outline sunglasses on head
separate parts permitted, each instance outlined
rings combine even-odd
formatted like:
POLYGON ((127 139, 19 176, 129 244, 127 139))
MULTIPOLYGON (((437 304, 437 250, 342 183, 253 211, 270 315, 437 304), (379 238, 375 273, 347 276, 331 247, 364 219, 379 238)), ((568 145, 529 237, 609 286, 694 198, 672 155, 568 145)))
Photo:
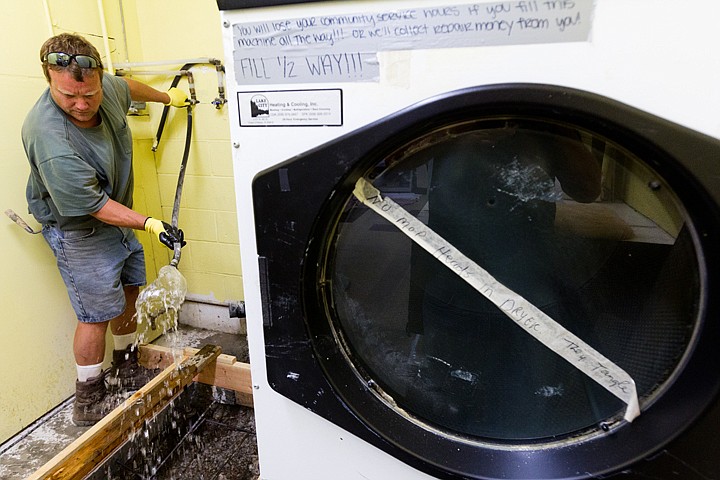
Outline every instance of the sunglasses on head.
POLYGON ((100 63, 97 59, 91 56, 79 54, 75 55, 61 52, 53 52, 46 55, 44 59, 48 64, 57 65, 63 67, 67 67, 73 59, 80 68, 97 68, 100 63))

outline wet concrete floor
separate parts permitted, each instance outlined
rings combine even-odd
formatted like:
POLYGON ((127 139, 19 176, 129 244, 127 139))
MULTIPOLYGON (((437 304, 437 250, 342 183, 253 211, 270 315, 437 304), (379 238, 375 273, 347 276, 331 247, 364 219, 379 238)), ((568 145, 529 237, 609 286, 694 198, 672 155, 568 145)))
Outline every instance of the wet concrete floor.
MULTIPOLYGON (((141 431, 87 478, 94 479, 141 480, 197 479, 218 480, 256 480, 259 476, 253 410, 236 403, 234 392, 201 384, 192 384, 146 428, 141 431)), ((0 446, 0 478, 6 480, 25 479, 86 431, 90 427, 75 427, 71 421, 73 398, 70 398, 26 429, 0 446)), ((176 333, 167 334, 153 343, 176 348, 188 346, 198 348, 207 344, 220 345, 225 354, 234 355, 239 361, 248 362, 247 343, 244 336, 181 326, 176 333)))

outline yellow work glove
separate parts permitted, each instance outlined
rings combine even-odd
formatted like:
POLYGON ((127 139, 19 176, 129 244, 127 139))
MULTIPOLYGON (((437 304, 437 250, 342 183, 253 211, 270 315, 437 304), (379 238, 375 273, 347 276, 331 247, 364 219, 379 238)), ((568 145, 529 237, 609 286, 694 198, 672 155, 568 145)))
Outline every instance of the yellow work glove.
POLYGON ((180 229, 160 220, 149 217, 145 219, 144 230, 158 238, 161 243, 171 249, 174 249, 174 244, 179 242, 182 248, 187 243, 184 240, 184 232, 180 229))
POLYGON ((170 98, 170 102, 164 105, 170 106, 177 107, 184 107, 189 105, 188 95, 182 90, 176 87, 172 87, 166 92, 170 98))

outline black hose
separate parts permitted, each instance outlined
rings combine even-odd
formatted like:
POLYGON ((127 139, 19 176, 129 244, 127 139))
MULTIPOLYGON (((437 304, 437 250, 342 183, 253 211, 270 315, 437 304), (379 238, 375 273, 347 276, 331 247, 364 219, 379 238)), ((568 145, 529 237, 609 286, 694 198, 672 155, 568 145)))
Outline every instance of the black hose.
MULTIPOLYGON (((170 108, 170 105, 165 105, 163 109, 157 132, 155 137, 155 141, 152 147, 152 151, 156 151, 158 147, 170 108)), ((171 87, 169 88, 177 87, 182 76, 181 74, 176 75, 171 83, 171 87)), ((194 63, 188 63, 181 67, 180 71, 185 71, 197 64, 194 63)))
MULTIPOLYGON (((187 111, 187 127, 185 145, 184 151, 179 173, 175 197, 172 214, 171 223, 174 227, 178 228, 178 222, 180 203, 186 167, 188 159, 192 134, 192 103, 186 107, 187 111)), ((162 135, 171 105, 165 105, 162 112, 152 151, 156 151, 159 145, 160 139, 162 135)), ((173 259, 170 264, 177 267, 180 259, 182 245, 175 242, 173 259)), ((172 81, 170 88, 177 87, 183 74, 177 74, 172 81)), ((197 64, 193 63, 187 63, 181 67, 180 72, 183 72, 197 64)))
MULTIPOLYGON (((173 227, 178 227, 179 212, 182 192, 187 163, 188 161, 192 136, 192 105, 188 105, 186 108, 187 112, 187 126, 184 151, 180 167, 173 208, 172 212, 171 223, 173 227)), ((180 253, 182 245, 179 243, 174 243, 174 255, 170 265, 177 266, 180 259, 180 253)))

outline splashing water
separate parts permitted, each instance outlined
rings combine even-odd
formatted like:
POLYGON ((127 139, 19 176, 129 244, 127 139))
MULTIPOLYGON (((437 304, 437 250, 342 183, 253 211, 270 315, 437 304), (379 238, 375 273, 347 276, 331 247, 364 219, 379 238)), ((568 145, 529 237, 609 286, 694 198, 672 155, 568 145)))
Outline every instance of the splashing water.
MULTIPOLYGON (((129 478, 127 472, 133 472, 133 478, 155 478, 159 470, 171 456, 176 454, 175 447, 164 442, 157 442, 158 438, 170 437, 178 444, 190 436, 192 417, 186 413, 186 408, 176 409, 176 399, 171 399, 158 416, 143 420, 141 425, 134 425, 131 429, 125 458, 115 458, 114 463, 108 462, 105 478, 129 478), (121 470, 110 473, 119 464, 121 470)), ((135 303, 138 332, 135 345, 144 343, 148 328, 139 328, 148 326, 153 330, 161 329, 163 335, 168 335, 171 340, 171 354, 176 368, 184 358, 183 348, 178 346, 176 337, 180 310, 187 293, 187 280, 174 265, 166 265, 159 270, 157 278, 141 291, 135 303)), ((168 397, 172 397, 173 389, 166 378, 164 384, 168 397)), ((151 394, 135 401, 151 403, 151 394)), ((138 417, 142 414, 141 408, 136 408, 133 413, 138 417)), ((130 422, 137 422, 137 418, 131 418, 130 422)), ((189 400, 183 400, 183 404, 189 400)))
POLYGON ((168 265, 161 268, 156 279, 141 292, 136 301, 137 321, 138 327, 147 323, 153 331, 159 326, 164 333, 176 329, 181 305, 184 301, 187 291, 187 282, 185 278, 176 267, 168 265))

